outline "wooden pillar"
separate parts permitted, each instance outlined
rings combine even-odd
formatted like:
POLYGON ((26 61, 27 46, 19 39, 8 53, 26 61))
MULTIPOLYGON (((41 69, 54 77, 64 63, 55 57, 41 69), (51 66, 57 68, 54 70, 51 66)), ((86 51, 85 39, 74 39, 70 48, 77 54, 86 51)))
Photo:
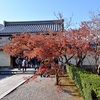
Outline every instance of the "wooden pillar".
POLYGON ((13 64, 14 66, 13 61, 13 56, 10 56, 10 68, 13 68, 13 64))

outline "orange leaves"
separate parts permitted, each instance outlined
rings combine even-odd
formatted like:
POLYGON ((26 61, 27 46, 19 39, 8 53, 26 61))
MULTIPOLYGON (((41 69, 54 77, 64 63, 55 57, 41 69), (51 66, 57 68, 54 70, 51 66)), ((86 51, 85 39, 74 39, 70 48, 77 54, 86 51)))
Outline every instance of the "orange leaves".
POLYGON ((62 90, 61 86, 57 86, 57 91, 58 93, 62 92, 62 90))
POLYGON ((34 34, 30 34, 24 33, 19 35, 15 34, 14 33, 13 38, 9 44, 7 44, 6 50, 9 49, 7 50, 12 52, 9 54, 17 55, 18 53, 22 53, 23 51, 23 55, 27 55, 28 53, 29 57, 32 57, 38 55, 41 57, 39 58, 47 58, 58 57, 60 56, 60 52, 59 50, 61 47, 62 45, 64 48, 65 44, 66 41, 65 41, 63 36, 61 37, 60 38, 58 34, 57 36, 57 32, 55 36, 54 33, 55 32, 51 32, 50 35, 46 35, 40 34, 38 35, 34 34), (31 51, 29 53, 25 52, 27 51, 31 51))
POLYGON ((43 54, 42 48, 34 48, 34 50, 31 54, 35 56, 39 55, 40 56, 44 55, 43 54))
POLYGON ((25 33, 18 35, 14 34, 13 37, 13 38, 7 45, 7 47, 5 47, 6 52, 7 50, 7 48, 10 53, 11 54, 16 55, 14 54, 18 55, 19 53, 23 53, 23 57, 24 55, 28 55, 28 57, 33 57, 37 55, 39 55, 39 58, 43 58, 52 59, 52 57, 56 57, 60 58, 59 57, 68 54, 66 55, 74 54, 80 51, 87 50, 88 46, 84 45, 88 42, 87 36, 88 38, 88 31, 84 26, 82 27, 81 28, 76 30, 72 30, 72 29, 67 32, 65 33, 67 34, 63 33, 66 35, 64 35, 60 32, 59 32, 55 34, 56 33, 51 31, 47 33, 49 33, 49 35, 43 34, 29 34, 25 33))
POLYGON ((32 77, 33 80, 37 78, 37 75, 35 73, 32 77))

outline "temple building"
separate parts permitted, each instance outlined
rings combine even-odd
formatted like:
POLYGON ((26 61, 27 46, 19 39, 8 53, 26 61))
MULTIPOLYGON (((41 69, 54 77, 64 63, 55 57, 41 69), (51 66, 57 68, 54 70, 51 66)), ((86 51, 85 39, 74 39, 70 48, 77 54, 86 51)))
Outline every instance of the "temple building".
MULTIPOLYGON (((41 32, 45 32, 51 30, 52 30, 57 32, 64 29, 64 21, 63 19, 61 20, 52 20, 36 21, 22 21, 14 22, 4 21, 4 24, 2 25, 0 25, 0 48, 2 48, 2 44, 7 41, 11 38, 12 34, 16 34, 14 33, 20 34, 24 32, 35 34, 36 32, 37 34, 41 32)), ((1 49, 0 54, 0 66, 14 66, 13 62, 14 62, 11 56, 7 54, 5 54, 1 49)))

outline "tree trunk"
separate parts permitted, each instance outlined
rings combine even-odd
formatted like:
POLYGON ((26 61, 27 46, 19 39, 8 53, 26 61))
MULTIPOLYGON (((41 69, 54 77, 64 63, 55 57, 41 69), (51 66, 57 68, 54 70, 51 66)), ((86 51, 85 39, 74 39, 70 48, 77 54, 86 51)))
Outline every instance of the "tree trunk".
POLYGON ((59 77, 60 76, 56 75, 56 85, 59 85, 59 77))
POLYGON ((97 74, 100 75, 100 64, 97 68, 97 74))

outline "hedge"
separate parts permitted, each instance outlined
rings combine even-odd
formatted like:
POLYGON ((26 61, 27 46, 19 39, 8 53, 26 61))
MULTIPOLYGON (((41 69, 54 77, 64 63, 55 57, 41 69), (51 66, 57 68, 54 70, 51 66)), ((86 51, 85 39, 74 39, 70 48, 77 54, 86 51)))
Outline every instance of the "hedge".
POLYGON ((84 100, 92 100, 94 98, 96 100, 100 100, 100 76, 95 74, 93 74, 90 72, 88 72, 82 69, 77 68, 75 65, 71 65, 66 67, 67 68, 67 72, 69 76, 73 81, 74 79, 74 81, 80 92, 84 98, 84 100))

